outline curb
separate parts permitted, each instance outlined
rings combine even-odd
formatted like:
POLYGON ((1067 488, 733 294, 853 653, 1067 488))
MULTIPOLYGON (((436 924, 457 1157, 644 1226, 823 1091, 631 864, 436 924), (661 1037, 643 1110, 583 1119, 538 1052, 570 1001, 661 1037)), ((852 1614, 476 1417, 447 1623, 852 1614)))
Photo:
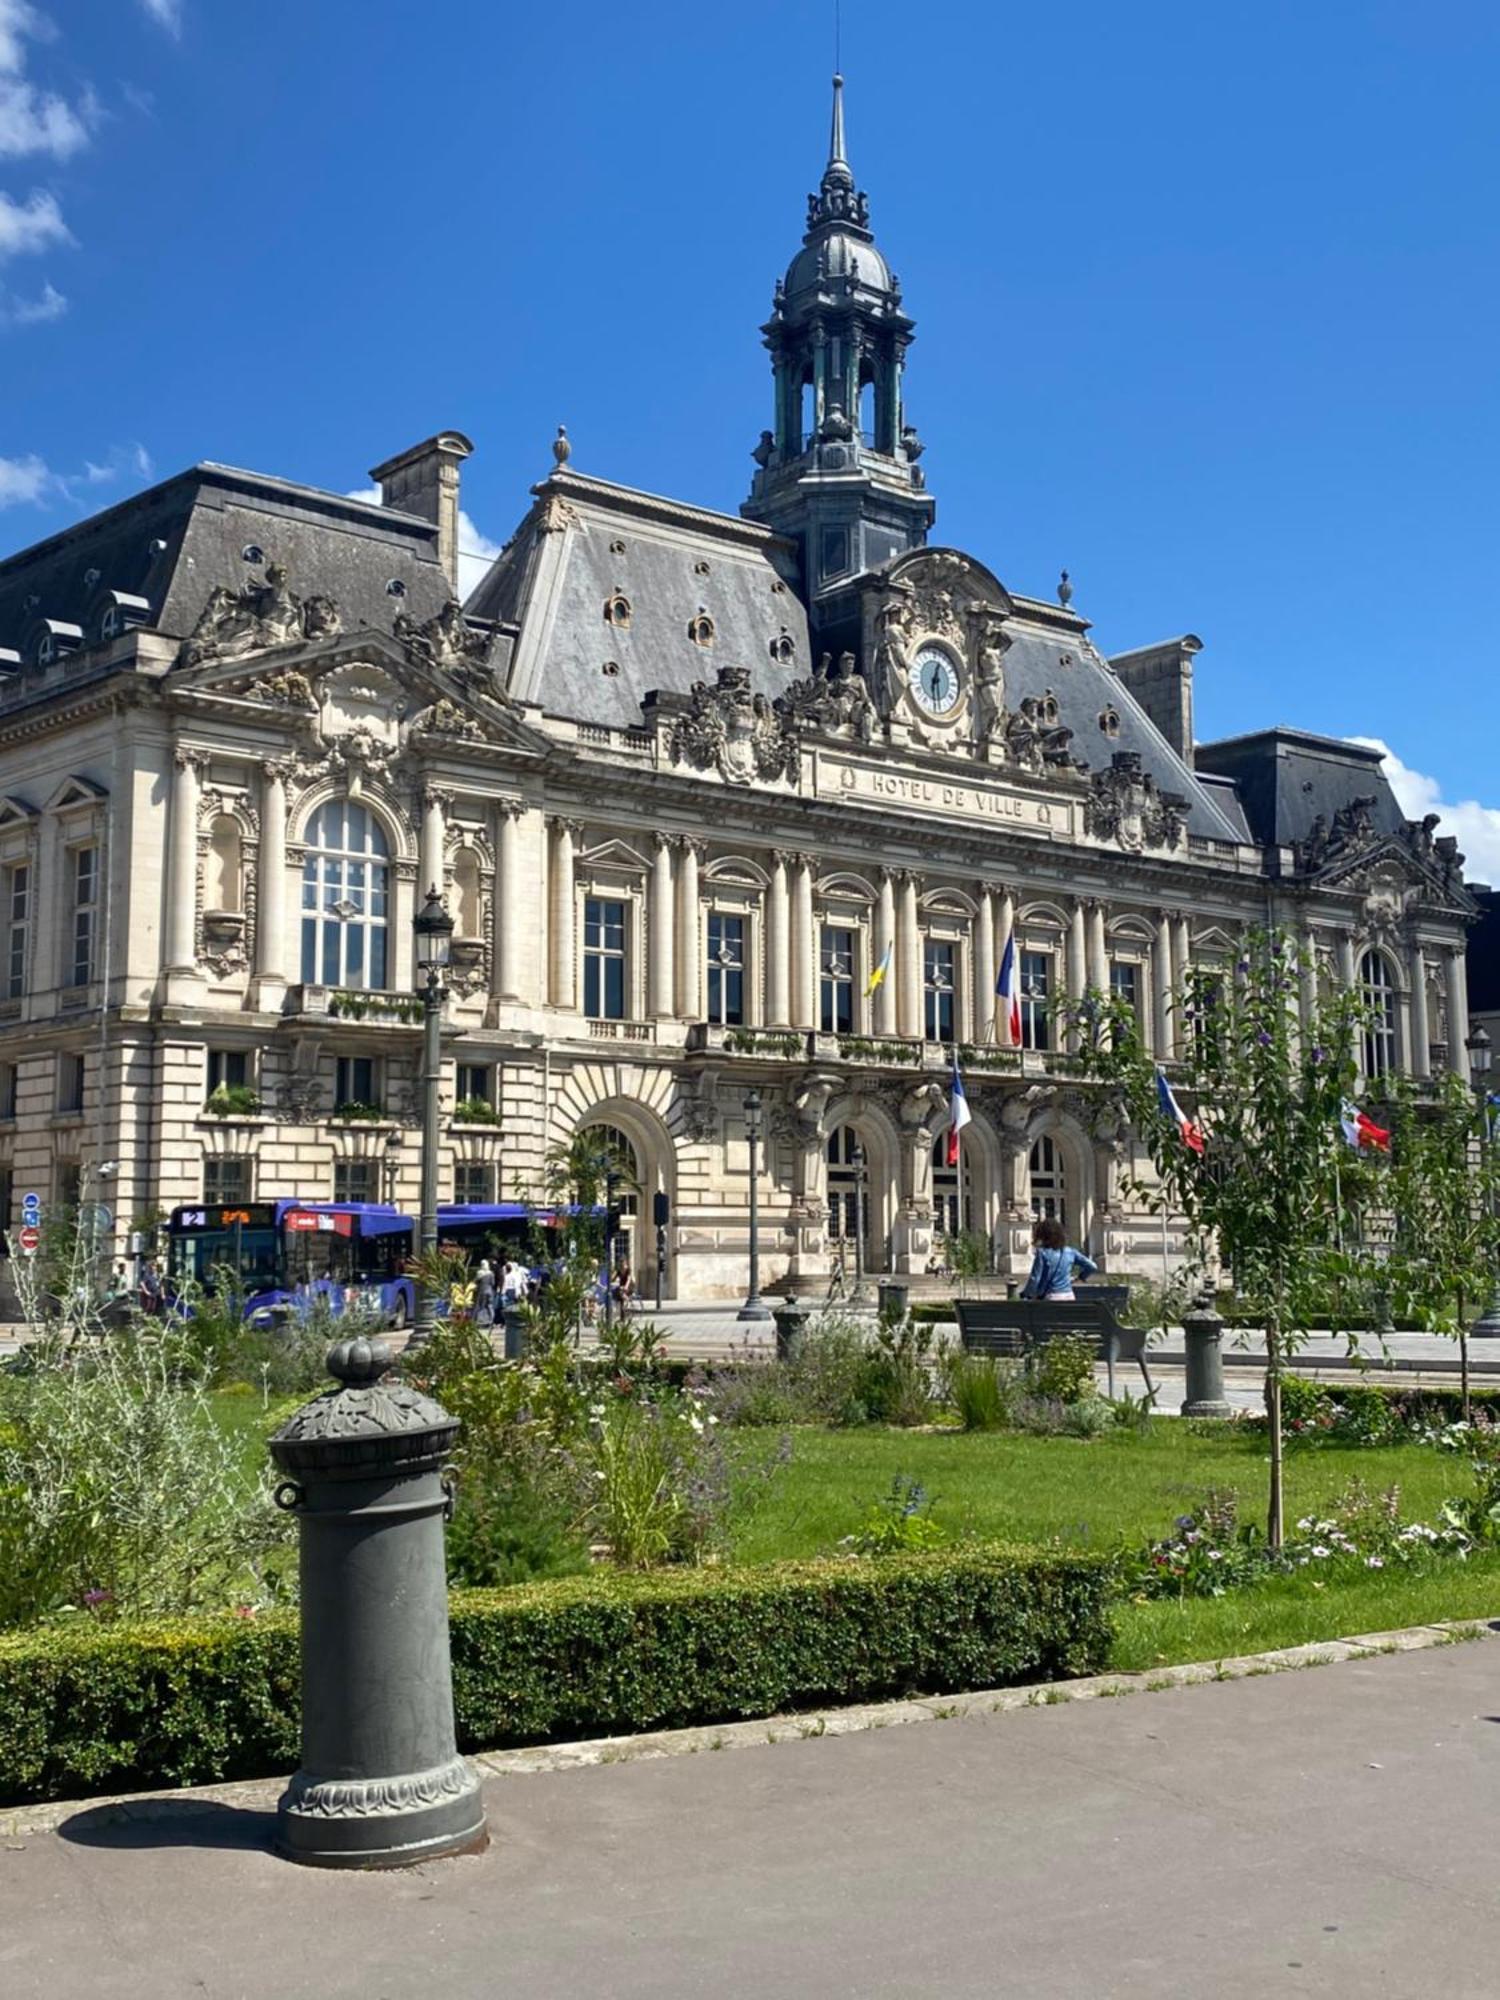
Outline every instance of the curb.
MULTIPOLYGON (((485 1777, 507 1778, 857 1734, 912 1724, 996 1714, 1274 1674, 1500 1636, 1500 1620, 1457 1620, 1319 1642, 1252 1655, 1168 1667, 1149 1672, 1109 1673, 1069 1680, 773 1716, 769 1718, 474 1754, 470 1760, 485 1777)), ((25 1836, 54 1831, 76 1816, 95 1813, 116 1823, 161 1821, 173 1817, 185 1802, 273 1812, 287 1779, 280 1777, 167 1791, 46 1802, 0 1810, 0 1840, 12 1846, 25 1836)))

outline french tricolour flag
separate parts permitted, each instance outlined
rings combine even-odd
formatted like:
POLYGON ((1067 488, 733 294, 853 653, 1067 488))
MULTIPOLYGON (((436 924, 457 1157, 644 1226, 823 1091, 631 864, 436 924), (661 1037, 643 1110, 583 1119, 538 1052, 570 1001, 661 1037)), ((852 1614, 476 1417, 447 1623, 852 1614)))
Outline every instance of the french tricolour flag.
POLYGON ((1022 1018, 1014 934, 1007 938, 996 986, 996 994, 1002 1004, 998 1012, 1002 1021, 1006 1044, 1012 1047, 1019 1047, 1021 1043, 1022 1018))
POLYGON ((1390 1151, 1390 1131, 1380 1127, 1350 1100, 1344 1100, 1341 1107, 1341 1128, 1346 1142, 1356 1150, 1367 1148, 1383 1151, 1390 1151))
POLYGON ((1182 1111, 1162 1069, 1157 1067, 1156 1078, 1158 1101, 1163 1114, 1175 1124, 1185 1145, 1201 1156, 1204 1152, 1205 1144, 1202 1129, 1182 1111))
POLYGON ((950 1114, 946 1156, 948 1166, 956 1167, 959 1160, 960 1133, 972 1118, 963 1087, 961 1075, 955 1058, 950 1097, 950 1114))

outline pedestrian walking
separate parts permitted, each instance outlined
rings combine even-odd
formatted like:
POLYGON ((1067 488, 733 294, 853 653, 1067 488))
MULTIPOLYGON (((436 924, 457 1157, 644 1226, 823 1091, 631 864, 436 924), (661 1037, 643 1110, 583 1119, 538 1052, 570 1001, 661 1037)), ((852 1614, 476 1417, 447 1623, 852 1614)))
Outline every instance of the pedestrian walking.
POLYGON ((147 1257, 141 1268, 138 1289, 139 1302, 142 1311, 149 1315, 160 1316, 165 1310, 165 1297, 163 1283, 154 1260, 147 1257))
POLYGON ((495 1321, 496 1281, 494 1270, 488 1258, 482 1258, 478 1267, 475 1283, 474 1312, 476 1324, 484 1328, 492 1327, 495 1321))
POLYGON ((1034 1258, 1032 1268, 1021 1294, 1022 1299, 1073 1301, 1074 1273, 1090 1278, 1097 1274, 1098 1267, 1085 1253, 1067 1244, 1062 1224, 1053 1218, 1041 1218, 1033 1228, 1034 1258))

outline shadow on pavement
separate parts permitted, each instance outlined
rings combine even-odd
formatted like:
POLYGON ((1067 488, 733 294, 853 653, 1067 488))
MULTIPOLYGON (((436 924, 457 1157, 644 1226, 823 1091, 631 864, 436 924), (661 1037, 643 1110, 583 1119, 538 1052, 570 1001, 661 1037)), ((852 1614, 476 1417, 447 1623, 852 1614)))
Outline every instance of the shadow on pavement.
POLYGON ((184 1847, 269 1852, 276 1825, 276 1813, 209 1801, 184 1799, 115 1804, 83 1811, 58 1825, 59 1837, 83 1846, 121 1850, 184 1847))

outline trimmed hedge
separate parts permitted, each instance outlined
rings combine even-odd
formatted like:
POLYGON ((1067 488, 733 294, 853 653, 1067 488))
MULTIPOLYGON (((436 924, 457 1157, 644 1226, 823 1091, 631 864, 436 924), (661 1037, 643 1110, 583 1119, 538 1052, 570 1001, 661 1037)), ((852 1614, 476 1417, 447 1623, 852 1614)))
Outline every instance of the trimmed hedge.
MULTIPOLYGON (((1108 1661, 1111 1562, 1096 1555, 975 1545, 935 1552, 633 1577, 593 1575, 495 1591, 456 1591, 449 1602, 459 1743, 469 1749, 734 1720, 795 1708, 1058 1678, 1100 1670, 1108 1661)), ((164 1621, 126 1627, 52 1628, 0 1637, 0 1804, 117 1790, 197 1784, 291 1770, 298 1760, 299 1644, 295 1615, 283 1611, 259 1617, 164 1621)))

